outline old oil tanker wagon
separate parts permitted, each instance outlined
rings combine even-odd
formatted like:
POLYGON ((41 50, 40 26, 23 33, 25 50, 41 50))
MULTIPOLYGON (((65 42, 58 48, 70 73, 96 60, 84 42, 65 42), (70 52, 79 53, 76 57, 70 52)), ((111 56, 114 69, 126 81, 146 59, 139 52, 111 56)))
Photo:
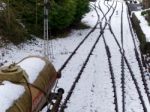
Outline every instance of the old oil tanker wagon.
MULTIPOLYGON (((58 78, 57 73, 55 69, 51 63, 45 58, 38 57, 34 56, 30 57, 25 58, 17 64, 13 64, 7 67, 4 67, 0 69, 0 112, 39 112, 39 111, 48 100, 49 99, 50 101, 50 98, 48 98, 52 93, 51 94, 51 90, 53 87, 57 78, 58 78)), ((63 92, 61 92, 61 97, 58 98, 59 102, 60 102, 63 92)))

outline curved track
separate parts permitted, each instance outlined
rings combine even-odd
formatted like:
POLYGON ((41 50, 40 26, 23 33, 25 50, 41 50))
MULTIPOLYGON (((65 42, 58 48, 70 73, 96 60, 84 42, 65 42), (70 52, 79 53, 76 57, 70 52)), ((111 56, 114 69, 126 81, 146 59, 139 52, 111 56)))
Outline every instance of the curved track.
MULTIPOLYGON (((130 65, 128 60, 127 59, 125 55, 124 44, 123 46, 124 41, 123 36, 123 5, 122 3, 121 19, 121 44, 120 46, 119 42, 116 37, 114 33, 110 24, 107 25, 109 25, 109 29, 115 40, 120 50, 121 56, 121 77, 122 93, 122 111, 125 112, 125 74, 124 69, 125 71, 125 66, 124 62, 125 62, 128 68, 131 75, 132 79, 134 83, 139 96, 139 98, 143 107, 144 112, 147 112, 147 109, 142 95, 141 92, 140 88, 133 72, 130 65)), ((141 75, 143 83, 145 88, 144 88, 146 93, 148 97, 149 100, 148 91, 148 89, 145 78, 143 75, 143 70, 140 58, 139 59, 139 54, 138 54, 134 38, 132 33, 134 32, 131 32, 133 41, 135 47, 134 52, 135 50, 135 58, 136 58, 139 65, 140 70, 142 75, 141 75)), ((108 46, 104 37, 103 35, 103 39, 105 44, 106 51, 108 56, 109 65, 110 64, 112 65, 110 59, 109 59, 111 52, 110 54, 109 46, 108 46)), ((104 5, 108 8, 109 4, 107 5, 106 4, 104 5)), ((114 90, 116 89, 115 85, 114 87, 113 85, 114 90)), ((113 71, 112 67, 111 65, 111 71, 113 71)), ((109 23, 111 19, 112 18, 109 18, 109 23)), ((116 94, 118 94, 115 91, 113 92, 116 94)), ((105 20, 107 21, 107 19, 105 16, 105 20)), ((131 31, 131 27, 130 25, 130 29, 131 31)), ((100 11, 102 11, 101 8, 100 11)), ((104 14, 103 11, 102 13, 104 14)), ((115 79, 114 77, 113 79, 115 79)), ((115 99, 117 99, 116 97, 115 99)), ((116 111, 118 111, 117 109, 116 111)))
MULTIPOLYGON (((97 20, 95 24, 90 30, 83 38, 78 44, 61 66, 58 71, 59 73, 63 72, 62 79, 63 81, 68 83, 63 84, 63 86, 68 86, 65 88, 66 92, 64 94, 64 98, 62 103, 59 109, 59 112, 67 111, 67 106, 73 105, 73 110, 75 103, 80 103, 79 98, 74 104, 73 102, 75 98, 73 100, 73 95, 76 94, 79 96, 84 92, 84 87, 88 89, 86 89, 90 94, 84 96, 85 100, 83 102, 82 109, 75 109, 80 112, 96 112, 103 111, 114 112, 112 111, 119 112, 134 112, 135 110, 138 112, 150 112, 150 108, 148 107, 150 104, 150 89, 147 84, 148 83, 144 75, 143 64, 141 61, 141 55, 136 42, 135 38, 136 38, 132 27, 129 15, 124 16, 126 12, 125 8, 124 1, 119 1, 112 0, 108 1, 104 0, 99 0, 99 2, 93 3, 91 6, 95 12, 94 12, 97 17, 97 20), (128 20, 129 25, 129 31, 130 37, 125 36, 126 30, 124 19, 128 20), (128 50, 130 50, 126 46, 129 41, 133 45, 130 52, 134 52, 129 54, 128 50), (113 18, 118 17, 116 24, 112 24, 113 18), (86 111, 85 104, 93 109, 86 111), (80 88, 79 85, 85 84, 91 83, 87 86, 84 86, 80 88), (100 104, 93 103, 100 100, 100 104), (117 26, 117 31, 115 30, 115 25, 117 26), (136 109, 139 105, 139 111, 136 109), (89 71, 93 71, 86 75, 89 71), (91 95, 91 99, 87 97, 91 95), (92 106, 96 104, 97 105, 92 108, 92 106), (78 89, 81 92, 78 94, 78 89), (128 101, 129 99, 134 100, 132 101, 128 101), (119 17, 117 14, 119 11, 119 17), (85 49, 88 45, 88 49, 85 49), (93 70, 94 66, 96 70, 93 70), (132 94, 132 90, 134 93, 136 94, 132 94), (86 102, 86 98, 89 100, 86 102), (129 107, 130 103, 132 107, 129 107), (88 67, 91 63, 93 64, 88 67), (72 101, 73 104, 69 103, 72 101), (80 59, 78 62, 78 57, 80 59), (65 76, 65 81, 63 79, 65 76), (98 105, 103 105, 99 107, 98 105), (133 104, 134 101, 136 104, 133 104), (85 78, 83 81, 83 77, 85 78), (70 81, 69 83, 66 81, 70 81), (129 86, 132 85, 132 87, 129 86)), ((1 57, 3 59, 3 53, 1 57)), ((3 63, 0 63, 1 67, 3 63)), ((87 91, 84 93, 85 95, 87 91)))
MULTIPOLYGON (((98 18, 98 19, 95 25, 91 30, 84 38, 77 46, 73 51, 69 57, 68 57, 64 63, 60 68, 58 71, 60 74, 62 71, 67 65, 72 58, 76 53, 77 51, 81 46, 88 38, 91 34, 93 31, 94 33, 94 31, 98 25, 99 23, 98 24, 100 17, 99 15, 98 18)), ((94 9, 96 8, 94 7, 93 7, 94 9)), ((96 11, 96 13, 97 13, 97 12, 96 11)))
MULTIPOLYGON (((130 31, 134 45, 134 50, 136 58, 137 61, 140 69, 142 81, 144 86, 145 92, 147 95, 147 96, 150 104, 150 98, 149 94, 150 94, 148 86, 146 81, 146 77, 144 76, 144 72, 141 58, 140 57, 140 53, 139 53, 136 45, 134 31, 132 29, 132 25, 130 20, 129 13, 127 16, 129 25, 130 31)), ((127 10, 128 12, 128 7, 127 10)))
MULTIPOLYGON (((105 47, 108 60, 109 69, 111 77, 113 90, 114 94, 114 98, 115 110, 117 112, 119 112, 118 105, 117 92, 116 87, 116 83, 114 74, 113 67, 111 61, 111 54, 110 49, 105 39, 104 34, 102 34, 102 36, 104 43, 105 47)), ((102 13, 103 14, 103 18, 100 20, 103 21, 104 17, 105 19, 105 24, 108 24, 107 21, 106 15, 105 15, 100 6, 99 4, 99 9, 102 13)), ((111 19, 112 15, 113 17, 114 11, 116 9, 117 3, 117 1, 114 9, 110 17, 110 21, 111 19)), ((108 9, 108 11, 111 7, 112 9, 112 6, 108 7, 105 3, 105 2, 104 0, 104 4, 108 9)), ((100 28, 102 31, 102 22, 100 24, 100 28)), ((113 2, 114 4, 114 1, 113 2)))
MULTIPOLYGON (((67 107, 67 104, 70 99, 72 95, 75 91, 74 91, 89 61, 92 55, 94 50, 100 39, 102 37, 105 48, 106 53, 107 57, 109 70, 110 74, 113 92, 115 111, 118 112, 120 111, 120 107, 122 107, 122 112, 124 112, 126 111, 128 107, 126 105, 126 92, 128 88, 126 88, 126 83, 128 83, 126 80, 126 70, 128 70, 133 83, 139 97, 138 98, 140 102, 144 112, 148 112, 147 107, 145 101, 144 97, 143 99, 143 94, 141 91, 141 87, 137 79, 133 69, 129 60, 127 56, 126 55, 126 50, 123 48, 125 47, 124 42, 125 44, 123 21, 124 7, 122 2, 121 14, 120 19, 121 17, 120 28, 120 40, 118 40, 118 38, 113 30, 113 28, 111 24, 111 19, 115 12, 117 5, 118 1, 117 0, 114 8, 114 6, 115 0, 111 5, 107 2, 109 1, 104 1, 103 3, 107 10, 106 12, 103 11, 101 7, 100 2, 97 4, 95 4, 92 6, 96 13, 98 18, 97 22, 93 28, 91 30, 79 44, 61 67, 58 72, 62 72, 64 69, 75 55, 80 48, 86 41, 92 33, 93 32, 94 32, 96 28, 97 30, 98 24, 100 28, 100 32, 98 37, 96 38, 94 43, 91 48, 80 69, 71 86, 71 87, 67 93, 68 93, 64 99, 64 100, 60 108, 59 112, 64 112, 67 107), (111 48, 108 41, 107 41, 105 36, 104 34, 107 26, 108 26, 108 30, 114 39, 118 47, 120 55, 120 71, 121 69, 120 78, 120 83, 121 87, 120 88, 122 96, 121 99, 122 103, 120 105, 120 99, 118 94, 117 85, 116 75, 114 73, 114 66, 112 63, 111 48), (103 14, 100 20, 100 15, 99 13, 103 14), (109 13, 109 17, 108 15, 109 13)), ((144 85, 144 89, 149 101, 149 95, 148 97, 149 91, 146 82, 146 80, 144 76, 142 75, 144 74, 141 61, 139 54, 134 38, 131 24, 130 23, 129 17, 128 17, 130 32, 131 33, 134 46, 135 58, 136 59, 138 63, 142 81, 144 85)))
MULTIPOLYGON (((76 78, 75 79, 75 80, 72 85, 63 103, 61 107, 60 106, 60 111, 58 112, 64 112, 64 111, 67 106, 68 101, 70 98, 76 86, 76 85, 78 82, 86 66, 87 65, 90 58, 93 52, 101 37, 102 36, 105 29, 107 25, 106 21, 103 27, 101 25, 103 20, 110 10, 112 8, 110 7, 107 12, 103 15, 102 19, 97 23, 99 23, 101 27, 100 28, 100 33, 92 47, 87 57, 86 58, 86 59, 83 64, 76 78)), ((98 7, 95 5, 94 4, 95 10, 96 12, 98 17, 100 17, 98 13, 97 8, 100 8, 98 7)), ((115 98, 115 103, 116 101, 115 105, 118 105, 117 104, 117 100, 115 98)), ((113 2, 111 6, 115 5, 114 4, 114 2, 113 2)), ((114 84, 114 80, 111 82, 114 84)), ((118 110, 117 107, 117 106, 116 106, 116 110, 118 110)), ((113 79, 114 79, 113 75, 112 78, 113 79)), ((114 86, 115 88, 115 85, 113 85, 114 86)), ((112 14, 111 15, 112 17, 112 14)))
MULTIPOLYGON (((124 66, 124 60, 127 66, 131 76, 134 83, 139 96, 139 98, 143 107, 144 112, 147 112, 147 109, 142 95, 141 92, 137 79, 136 79, 134 74, 129 63, 129 62, 126 57, 124 53, 125 53, 124 47, 123 42, 124 44, 123 39, 123 15, 122 17, 123 13, 123 6, 122 4, 121 19, 121 44, 120 46, 118 39, 117 41, 117 37, 116 37, 114 32, 113 31, 112 27, 109 23, 109 29, 117 44, 120 50, 121 56, 122 57, 121 60, 121 71, 122 69, 121 77, 122 75, 121 81, 122 85, 121 83, 122 87, 122 104, 123 102, 122 106, 123 112, 125 112, 125 79, 124 68, 125 64, 124 66)), ((137 56, 136 57, 137 59, 137 56)))

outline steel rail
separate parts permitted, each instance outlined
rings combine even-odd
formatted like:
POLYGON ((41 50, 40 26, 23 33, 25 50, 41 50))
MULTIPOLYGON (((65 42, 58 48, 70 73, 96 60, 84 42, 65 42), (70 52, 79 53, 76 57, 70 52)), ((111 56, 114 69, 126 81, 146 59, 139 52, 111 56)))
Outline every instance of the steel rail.
MULTIPOLYGON (((150 102, 150 98, 149 94, 150 94, 147 82, 146 83, 146 79, 144 75, 144 72, 142 63, 139 52, 138 53, 137 47, 135 42, 135 38, 133 37, 135 37, 134 32, 132 29, 132 25, 129 17, 129 14, 127 14, 127 17, 129 25, 131 35, 134 45, 134 50, 136 58, 137 61, 140 69, 142 81, 143 83, 145 92, 148 98, 149 104, 150 102)), ((128 6, 127 8, 127 13, 128 11, 128 6)))
MULTIPOLYGON (((83 39, 77 46, 70 55, 65 61, 62 65, 58 71, 60 74, 62 71, 67 65, 72 58, 76 53, 77 51, 85 41, 86 40, 87 40, 90 35, 94 32, 96 28, 99 23, 99 20, 100 16, 98 16, 98 19, 95 25, 83 39)), ((95 9, 93 6, 94 10, 95 10, 95 9)))
MULTIPOLYGON (((113 89, 114 96, 113 94, 114 98, 115 110, 117 112, 119 112, 118 103, 117 93, 116 84, 114 73, 113 68, 111 61, 111 54, 110 49, 106 42, 104 35, 104 30, 102 36, 104 43, 105 47, 108 60, 109 69, 111 77, 112 83, 111 81, 113 89)), ((105 24, 109 24, 107 22, 107 18, 100 6, 99 5, 99 10, 102 12, 104 18, 103 17, 102 20, 103 22, 103 20, 105 17, 105 24)), ((104 5, 109 9, 113 7, 108 7, 105 3, 105 2, 104 0, 104 5)), ((110 18, 111 19, 112 15, 113 17, 114 12, 115 11, 113 11, 110 18)), ((100 26, 101 30, 102 28, 102 23, 101 21, 100 26)), ((117 1, 115 7, 116 10, 117 5, 117 1)), ((114 0, 113 3, 114 5, 114 0)))
MULTIPOLYGON (((139 97, 140 100, 143 108, 144 112, 147 112, 147 110, 143 97, 141 93, 140 88, 134 74, 128 61, 125 55, 123 56, 125 57, 123 57, 129 71, 133 81, 136 89, 138 93, 139 97)), ((119 47, 121 55, 123 55, 123 53, 122 48, 117 39, 115 34, 114 33, 112 28, 110 24, 109 25, 109 30, 112 35, 114 39, 117 44, 118 48, 119 47)))
MULTIPOLYGON (((67 96, 61 106, 59 112, 64 112, 64 111, 67 106, 68 100, 70 99, 73 92, 75 88, 77 83, 81 77, 82 74, 86 66, 87 65, 90 58, 93 52, 101 37, 103 33, 104 29, 105 29, 107 24, 105 24, 105 25, 100 32, 100 33, 92 47, 88 55, 81 68, 76 78, 75 79, 75 80, 72 85, 67 95, 67 96)), ((98 14, 98 11, 95 12, 98 14)))

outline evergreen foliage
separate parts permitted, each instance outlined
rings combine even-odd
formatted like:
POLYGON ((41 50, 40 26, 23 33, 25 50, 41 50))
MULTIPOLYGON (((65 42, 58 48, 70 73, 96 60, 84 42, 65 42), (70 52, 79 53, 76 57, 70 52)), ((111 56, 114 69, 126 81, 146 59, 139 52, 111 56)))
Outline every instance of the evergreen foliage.
POLYGON ((52 29, 56 29, 60 30, 66 28, 71 25, 74 19, 75 12, 76 8, 76 2, 73 0, 64 0, 60 2, 57 0, 54 1, 54 0, 51 1, 51 6, 49 16, 50 14, 49 19, 50 26, 52 29))
POLYGON ((14 13, 10 9, 6 8, 6 9, 0 12, 0 34, 3 38, 4 39, 12 41, 14 44, 17 44, 21 42, 26 40, 29 36, 26 31, 23 27, 19 22, 19 21, 16 20, 14 13))
POLYGON ((82 20, 83 15, 89 11, 89 0, 73 0, 76 1, 77 5, 76 7, 76 11, 75 15, 74 22, 80 22, 81 18, 82 20))
MULTIPOLYGON (((26 36, 29 36, 29 34, 33 34, 37 36, 43 36, 43 18, 44 20, 43 13, 43 9, 44 5, 43 0, 0 0, 6 3, 9 8, 9 19, 8 16, 6 13, 8 10, 7 9, 3 11, 3 13, 0 12, 0 34, 6 36, 11 38, 9 40, 17 42, 23 41, 27 39, 26 36), (10 21, 7 20, 11 19, 10 20, 10 21), (15 36, 15 40, 14 38, 15 36)), ((75 23, 79 23, 85 13, 89 11, 89 7, 88 6, 89 0, 50 0, 49 19, 49 25, 51 30, 54 31, 60 31, 65 29, 69 27, 75 23)))
POLYGON ((150 27, 150 10, 145 10, 147 11, 143 11, 142 10, 141 15, 144 16, 147 21, 150 27))
POLYGON ((13 10, 16 15, 17 19, 19 19, 25 26, 29 34, 34 34, 39 36, 39 35, 41 36, 43 32, 43 1, 39 0, 11 0, 10 5, 10 6, 13 10))
POLYGON ((145 45, 148 43, 146 43, 146 39, 145 35, 142 30, 140 26, 140 22, 137 17, 136 17, 134 13, 133 12, 132 19, 133 26, 137 34, 138 38, 140 42, 140 48, 143 53, 146 53, 148 49, 150 49, 150 48, 147 47, 149 46, 145 45))

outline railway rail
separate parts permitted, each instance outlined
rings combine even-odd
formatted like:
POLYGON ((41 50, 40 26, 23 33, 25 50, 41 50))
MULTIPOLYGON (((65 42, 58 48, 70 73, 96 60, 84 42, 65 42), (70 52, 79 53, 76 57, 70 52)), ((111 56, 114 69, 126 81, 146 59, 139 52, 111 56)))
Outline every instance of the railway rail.
MULTIPOLYGON (((128 60, 127 59, 124 53, 124 49, 122 49, 123 44, 122 46, 120 45, 118 40, 117 39, 116 35, 114 33, 112 28, 110 24, 109 25, 109 29, 111 33, 114 38, 114 39, 116 42, 118 47, 119 47, 121 55, 122 55, 125 62, 125 64, 126 64, 131 76, 135 86, 138 94, 139 96, 139 98, 141 102, 144 112, 147 112, 147 109, 142 95, 141 92, 137 79, 136 80, 135 75, 132 70, 128 60)), ((124 106, 123 111, 125 111, 125 101, 123 100, 123 104, 124 106)), ((123 99, 125 99, 125 96, 123 95, 124 98, 123 99)), ((124 24, 122 23, 121 23, 122 25, 124 24)), ((124 89, 123 87, 122 90, 124 89)), ((123 81, 122 82, 123 84, 123 81)))
MULTIPOLYGON (((116 79, 112 62, 112 53, 109 45, 104 34, 107 26, 110 33, 114 39, 119 49, 119 53, 121 54, 121 61, 120 65, 121 71, 121 82, 122 102, 122 112, 125 112, 127 107, 126 106, 125 96, 126 94, 125 71, 125 67, 126 65, 136 89, 144 112, 148 112, 144 99, 141 92, 139 84, 136 78, 132 68, 126 55, 125 54, 124 46, 123 25, 123 17, 124 9, 123 4, 122 2, 121 19, 121 33, 120 31, 121 37, 121 42, 120 44, 113 30, 113 28, 110 23, 113 15, 114 15, 116 9, 118 4, 117 5, 118 1, 115 2, 114 0, 113 1, 111 5, 107 2, 109 1, 104 0, 103 4, 107 7, 107 10, 104 14, 104 12, 101 8, 100 2, 97 3, 99 4, 93 4, 95 5, 91 6, 95 11, 97 15, 98 18, 96 23, 94 26, 83 39, 76 47, 68 58, 67 58, 58 71, 60 73, 62 72, 71 60, 76 54, 77 52, 80 48, 94 31, 97 29, 98 25, 100 26, 99 30, 100 30, 98 37, 95 37, 96 39, 92 45, 87 56, 86 56, 82 66, 81 67, 70 88, 59 109, 59 112, 64 112, 67 106, 67 104, 71 97, 76 87, 76 86, 80 79, 93 53, 93 52, 101 38, 102 37, 106 52, 108 64, 110 75, 110 77, 112 85, 112 89, 114 100, 115 111, 118 112, 119 112, 118 97, 117 90, 116 79), (100 14, 98 13, 102 13, 103 16, 100 19, 100 14), (110 14, 108 17, 107 15, 110 13, 110 14)), ((138 63, 140 71, 142 82, 144 86, 144 89, 148 99, 148 100, 150 104, 150 95, 149 97, 150 92, 147 84, 146 79, 144 75, 143 65, 141 62, 140 54, 136 45, 134 33, 132 29, 132 27, 129 15, 127 15, 131 36, 134 44, 134 47, 135 57, 138 63)))
MULTIPOLYGON (((140 55, 137 49, 137 46, 136 45, 134 31, 132 30, 132 26, 129 15, 128 13, 127 17, 129 25, 130 31, 134 45, 134 50, 136 58, 137 61, 140 69, 142 81, 144 86, 145 92, 148 98, 150 104, 150 98, 149 94, 150 94, 147 82, 146 81, 146 77, 144 76, 144 72, 141 57, 140 59, 140 55)), ((128 7, 127 10, 128 12, 128 7)))
MULTIPOLYGON (((97 27, 98 26, 100 17, 99 14, 97 15, 98 17, 98 19, 95 25, 91 30, 84 38, 77 46, 73 51, 69 57, 67 58, 58 71, 60 74, 62 71, 67 65, 74 55, 75 55, 77 51, 81 46, 87 39, 91 34, 93 31, 94 33, 94 31, 97 27)), ((110 8, 109 8, 105 15, 107 15, 109 11, 110 11, 112 7, 110 8)), ((93 9, 96 9, 98 7, 95 5, 91 7, 95 8, 93 9)), ((98 10, 94 10, 97 12, 95 13, 99 13, 96 11, 98 10)), ((110 5, 113 6, 113 5, 114 4, 110 5)), ((101 18, 104 19, 104 17, 101 18)))
MULTIPOLYGON (((107 23, 105 23, 105 24, 102 29, 101 27, 100 30, 101 28, 100 33, 92 47, 87 57, 86 58, 86 59, 83 64, 76 78, 75 79, 75 80, 72 85, 67 95, 67 96, 64 101, 60 108, 59 112, 64 112, 64 111, 67 106, 68 101, 70 98, 76 86, 76 85, 78 82, 86 66, 87 65, 90 58, 95 48, 101 37, 102 36, 105 29, 107 25, 107 23)), ((111 8, 106 12, 107 13, 103 16, 106 16, 107 15, 111 8)), ((100 24, 103 22, 100 22, 104 19, 100 19, 102 20, 98 23, 100 24)), ((96 12, 97 14, 98 15, 99 15, 97 10, 96 12)), ((115 109, 118 110, 118 107, 115 109)), ((114 79, 114 77, 111 78, 114 79)), ((106 17, 101 17, 104 18, 106 17)), ((96 11, 96 7, 95 9, 96 11)), ((116 99, 115 101, 117 101, 116 99)), ((113 4, 112 5, 113 7, 113 4)))
MULTIPOLYGON (((93 31, 94 33, 94 31, 98 25, 99 24, 99 20, 100 16, 99 15, 96 23, 94 26, 89 32, 77 46, 73 51, 69 57, 67 58, 58 71, 60 74, 62 71, 67 65, 72 58, 76 53, 77 51, 81 46, 88 38, 91 34, 93 31)), ((94 7, 93 7, 94 9, 96 8, 94 7)), ((97 13, 97 12, 96 11, 96 13, 97 13)))
MULTIPOLYGON (((115 39, 116 42, 120 50, 121 56, 121 74, 122 78, 121 76, 122 92, 122 104, 123 112, 125 112, 125 80, 124 65, 125 67, 124 60, 128 68, 131 75, 132 79, 134 82, 136 88, 139 95, 139 98, 142 104, 144 112, 147 112, 147 108, 146 108, 144 100, 139 87, 136 79, 129 63, 125 55, 124 56, 125 51, 124 53, 123 37, 123 5, 122 3, 121 19, 121 46, 119 43, 113 31, 112 32, 112 28, 110 24, 107 25, 109 25, 109 29, 111 33, 115 39)), ((139 65, 139 66, 141 73, 142 74, 143 74, 143 71, 141 61, 139 57, 139 55, 137 51, 137 49, 135 45, 135 40, 133 40, 135 48, 134 51, 135 49, 135 56, 139 65)), ((106 50, 108 57, 109 64, 111 64, 110 60, 109 59, 110 50, 107 48, 109 48, 105 40, 103 35, 103 38, 105 45, 106 50), (109 51, 109 55, 108 53, 109 51)), ((144 86, 146 88, 144 88, 147 95, 148 95, 148 91, 146 90, 148 90, 145 78, 142 76, 141 76, 142 78, 142 82, 143 80, 144 86)), ((109 8, 108 5, 105 4, 106 7, 109 8)), ((109 18, 109 23, 111 19, 112 18, 109 18)), ((103 14, 104 16, 104 14, 101 9, 100 9, 103 14)), ((105 20, 107 21, 107 19, 105 16, 105 20)), ((114 90, 116 87, 113 86, 114 90)), ((131 27, 130 25, 130 29, 131 31, 131 27)), ((133 36, 132 37, 133 39, 133 36)), ((112 70, 112 67, 111 68, 112 70)), ((149 96, 148 97, 149 99, 149 96)))
MULTIPOLYGON (((109 69, 111 77, 113 90, 114 96, 115 111, 118 112, 119 112, 118 105, 117 93, 116 84, 114 73, 113 68, 111 61, 111 54, 110 49, 105 39, 104 34, 104 30, 102 36, 104 43, 106 52, 108 60, 109 69)), ((106 16, 100 6, 99 4, 99 10, 102 12, 103 16, 102 20, 103 21, 105 17, 105 24, 109 24, 107 22, 107 20, 106 16)), ((113 7, 109 7, 105 4, 105 0, 104 2, 105 6, 109 9, 108 10, 111 8, 113 7)), ((111 19, 112 15, 113 17, 114 12, 115 11, 113 11, 110 17, 110 21, 111 19)), ((101 31, 102 29, 102 23, 101 21, 100 26, 101 31)), ((115 7, 114 9, 116 9, 117 5, 117 1, 115 7)), ((114 1, 113 2, 114 4, 114 1)))
POLYGON ((123 29, 123 12, 124 14, 123 7, 123 3, 122 5, 121 18, 121 40, 122 48, 121 61, 121 82, 122 86, 121 84, 122 88, 122 108, 123 112, 125 112, 125 69, 124 58, 125 54, 124 47, 124 42, 123 29))
POLYGON ((126 64, 131 76, 140 99, 142 107, 143 107, 144 112, 147 112, 147 110, 143 97, 141 93, 140 88, 134 74, 128 61, 125 55, 123 43, 123 5, 122 3, 121 20, 121 44, 120 46, 119 42, 116 37, 114 33, 110 24, 109 24, 117 6, 117 1, 114 9, 113 7, 113 3, 110 7, 109 3, 107 6, 105 3, 105 5, 108 9, 108 10, 104 15, 104 13, 100 7, 100 5, 94 7, 97 7, 95 8, 97 15, 99 15, 97 9, 99 9, 103 15, 103 16, 99 22, 96 22, 100 24, 100 34, 99 36, 92 47, 89 54, 88 55, 75 80, 71 87, 71 88, 68 93, 68 94, 60 108, 60 111, 58 112, 64 112, 65 109, 67 105, 68 101, 70 98, 76 86, 76 85, 80 78, 86 66, 87 65, 90 58, 96 46, 96 45, 100 39, 101 35, 102 36, 104 43, 108 60, 109 69, 111 76, 112 83, 113 87, 114 97, 115 111, 118 112, 119 112, 118 105, 117 93, 116 88, 115 75, 114 77, 113 67, 111 63, 111 54, 110 49, 107 43, 103 34, 106 27, 108 24, 109 30, 113 36, 120 50, 121 58, 121 76, 122 94, 122 102, 123 112, 125 112, 125 75, 124 70, 125 64, 126 64), (106 16, 111 9, 113 9, 113 11, 109 17, 108 21, 106 16), (105 18, 105 23, 103 28, 102 23, 105 18))

